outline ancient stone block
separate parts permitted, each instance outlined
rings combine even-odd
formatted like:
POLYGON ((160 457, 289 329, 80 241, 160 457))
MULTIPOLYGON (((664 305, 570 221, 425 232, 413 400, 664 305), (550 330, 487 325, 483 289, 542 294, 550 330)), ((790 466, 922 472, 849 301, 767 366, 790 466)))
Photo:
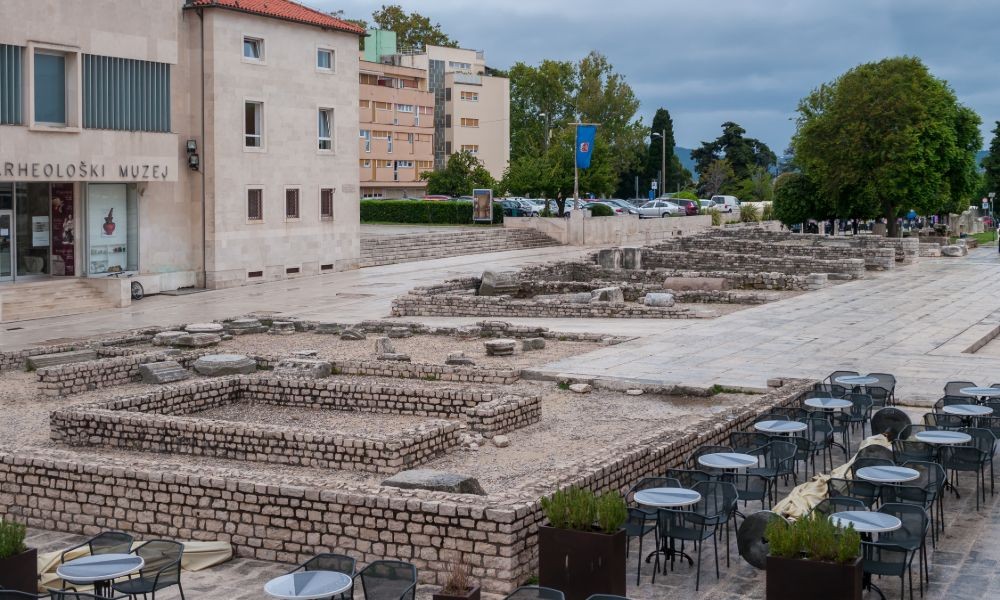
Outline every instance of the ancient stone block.
POLYGON ((513 355, 516 347, 516 340, 512 339, 501 338, 499 339, 489 340, 484 342, 486 352, 488 356, 502 356, 513 355))
POLYGON ((346 328, 341 333, 341 339, 346 340, 362 340, 366 339, 366 335, 364 331, 360 329, 352 328, 346 328))
POLYGON ((188 333, 177 337, 172 340, 171 345, 177 347, 198 348, 211 346, 217 344, 222 341, 221 335, 214 333, 188 333))
POLYGON ((527 351, 544 349, 546 344, 545 339, 540 337, 538 338, 528 338, 522 340, 522 350, 527 351))
POLYGON ((964 245, 955 245, 946 245, 941 247, 940 251, 942 257, 960 257, 968 255, 968 248, 964 245))
POLYGON ((490 296, 509 295, 515 293, 519 288, 519 283, 516 270, 502 270, 486 269, 482 275, 478 295, 483 296, 490 296))
POLYGON ((170 360, 158 362, 146 363, 139 366, 139 371, 143 382, 151 384, 165 384, 184 380, 190 377, 190 372, 182 367, 178 362, 170 360))
POLYGON ((585 383, 577 383, 569 385, 569 389, 576 393, 587 393, 591 392, 593 388, 592 385, 585 383))
POLYGON ((244 355, 228 354, 218 354, 216 355, 207 355, 199 358, 194 362, 193 367, 195 371, 203 375, 210 376, 217 376, 241 374, 249 374, 256 371, 256 362, 244 355))
POLYGON ((95 350, 77 350, 75 351, 61 352, 57 353, 31 356, 26 359, 26 365, 29 370, 36 370, 41 368, 89 361, 97 359, 97 354, 95 350))
POLYGON ((331 362, 314 359, 298 357, 282 359, 275 367, 274 370, 275 375, 302 378, 308 378, 315 379, 328 377, 332 372, 332 366, 331 362))
POLYGON ((262 324, 258 319, 252 318, 235 319, 224 324, 225 330, 232 335, 241 335, 263 333, 267 331, 267 327, 262 324))
POLYGON ((726 281, 724 278, 706 277, 666 277, 662 286, 666 289, 677 291, 719 291, 727 289, 726 281))
POLYGON ((596 256, 596 261, 599 266, 604 269, 610 269, 614 270, 622 268, 622 252, 620 248, 608 248, 599 250, 596 256))
POLYGON ((624 297, 622 289, 618 287, 607 287, 593 290, 591 293, 591 298, 590 302, 606 302, 618 304, 624 303, 624 297))
POLYGON ((406 327, 391 327, 387 332, 387 337, 397 339, 411 337, 412 335, 410 328, 406 327))
POLYGON ((510 446, 510 440, 508 436, 504 435, 497 435, 492 438, 492 442, 496 447, 500 448, 504 448, 510 446))
POLYGON ((213 333, 218 334, 222 332, 224 328, 222 324, 214 323, 194 323, 196 324, 191 324, 185 327, 185 331, 189 333, 213 333))
POLYGON ((325 334, 340 335, 344 330, 346 326, 340 323, 326 322, 316 323, 316 327, 312 330, 318 334, 325 334))
POLYGON ((675 301, 674 295, 669 293, 647 293, 643 302, 645 306, 658 307, 670 307, 674 305, 675 301))
POLYGON ((462 326, 457 329, 456 336, 460 339, 472 339, 480 337, 482 331, 482 327, 470 325, 468 326, 462 326))
POLYGON ((292 321, 273 321, 269 331, 270 335, 290 335, 296 333, 295 325, 292 321))
POLYGON ((625 247, 621 249, 621 260, 622 268, 629 270, 642 270, 642 249, 635 247, 625 247))
POLYGON ((468 476, 429 469, 414 469, 412 470, 402 471, 382 482, 382 485, 407 489, 424 489, 428 490, 454 493, 483 495, 487 494, 475 478, 468 476))
POLYGON ((172 345, 172 342, 179 337, 186 335, 186 332, 182 331, 164 331, 156 334, 152 341, 153 345, 162 346, 172 345))
POLYGON ((462 366, 476 365, 472 358, 465 356, 464 352, 458 352, 452 352, 448 354, 445 362, 447 365, 462 366))

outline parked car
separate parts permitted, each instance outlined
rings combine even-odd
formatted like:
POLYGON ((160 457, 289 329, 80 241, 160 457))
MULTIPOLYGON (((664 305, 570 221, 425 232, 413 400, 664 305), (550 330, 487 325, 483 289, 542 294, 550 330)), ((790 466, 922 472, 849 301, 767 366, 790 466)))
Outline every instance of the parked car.
POLYGON ((610 205, 621 208, 624 214, 638 215, 638 208, 625 200, 619 199, 608 199, 600 201, 610 205))
POLYGON ((678 205, 671 201, 663 200, 653 200, 645 203, 638 209, 640 218, 659 218, 672 216, 676 216, 684 214, 684 210, 678 205))
POLYGON ((504 199, 499 202, 503 210, 504 216, 518 217, 519 216, 526 216, 523 211, 523 208, 518 200, 504 199))
POLYGON ((715 208, 722 212, 731 213, 734 209, 738 209, 740 205, 740 201, 737 197, 729 195, 714 195, 711 199, 715 206, 715 208))
POLYGON ((699 199, 699 204, 702 212, 704 212, 715 207, 715 203, 708 199, 699 199))
POLYGON ((689 216, 698 215, 700 212, 700 206, 698 202, 694 200, 684 199, 675 199, 670 201, 682 207, 685 211, 685 215, 689 216))
POLYGON ((612 210, 616 216, 621 215, 625 213, 624 209, 620 207, 603 200, 589 202, 583 205, 582 208, 589 209, 598 204, 606 206, 612 210))
POLYGON ((527 199, 520 198, 516 200, 522 207, 522 212, 524 216, 531 216, 536 217, 540 215, 541 208, 533 203, 527 199))
POLYGON ((447 201, 453 199, 449 196, 445 195, 425 195, 422 199, 426 200, 447 201))

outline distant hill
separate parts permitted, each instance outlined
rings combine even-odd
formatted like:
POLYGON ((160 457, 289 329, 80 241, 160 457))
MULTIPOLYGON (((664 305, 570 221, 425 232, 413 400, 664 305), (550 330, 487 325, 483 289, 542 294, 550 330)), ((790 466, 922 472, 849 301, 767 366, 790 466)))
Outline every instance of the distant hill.
POLYGON ((695 162, 691 157, 692 149, 676 146, 675 147, 674 151, 680 162, 683 167, 689 170, 692 174, 694 181, 698 181, 698 174, 695 168, 695 162))

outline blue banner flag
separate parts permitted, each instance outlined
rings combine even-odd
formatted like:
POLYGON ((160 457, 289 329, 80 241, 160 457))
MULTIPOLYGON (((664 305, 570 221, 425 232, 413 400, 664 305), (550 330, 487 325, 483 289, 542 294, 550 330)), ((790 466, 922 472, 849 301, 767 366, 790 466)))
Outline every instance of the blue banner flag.
POLYGON ((576 142, 576 165, 578 168, 585 169, 589 168, 591 160, 596 132, 596 125, 577 125, 576 142))

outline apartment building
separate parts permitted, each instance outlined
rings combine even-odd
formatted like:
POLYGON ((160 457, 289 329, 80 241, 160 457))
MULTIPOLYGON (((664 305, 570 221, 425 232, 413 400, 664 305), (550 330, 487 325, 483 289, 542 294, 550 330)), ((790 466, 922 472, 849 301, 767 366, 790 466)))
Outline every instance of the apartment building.
POLYGON ((360 123, 359 158, 361 198, 410 198, 424 196, 427 183, 419 177, 422 172, 433 170, 434 97, 428 86, 426 71, 361 60, 359 77, 360 81, 359 113, 360 123))
POLYGON ((357 267, 359 255, 357 122, 359 101, 358 27, 288 0, 132 0, 128 2, 66 2, 62 0, 5 0, 0 29, 0 293, 7 299, 20 283, 57 278, 129 277, 150 293, 194 286, 219 288, 357 267))
POLYGON ((467 151, 476 156, 495 179, 500 179, 508 165, 510 154, 510 92, 508 79, 490 75, 483 51, 427 45, 421 52, 385 55, 380 58, 382 62, 414 68, 427 72, 429 88, 434 94, 434 167, 443 169, 450 154, 467 151))

